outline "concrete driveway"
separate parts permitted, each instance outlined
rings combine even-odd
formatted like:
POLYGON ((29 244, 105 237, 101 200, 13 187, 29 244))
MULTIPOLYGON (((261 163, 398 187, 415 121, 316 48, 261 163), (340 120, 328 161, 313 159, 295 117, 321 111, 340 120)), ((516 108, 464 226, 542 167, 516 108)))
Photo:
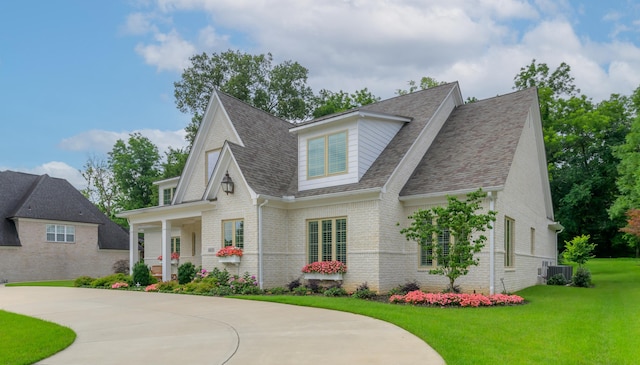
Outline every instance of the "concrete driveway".
POLYGON ((423 341, 395 325, 367 317, 335 311, 271 303, 213 297, 76 288, 22 287, 0 287, 0 309, 44 319, 72 328, 77 334, 77 339, 70 347, 39 363, 48 365, 103 364, 319 364, 444 364, 443 359, 423 341))

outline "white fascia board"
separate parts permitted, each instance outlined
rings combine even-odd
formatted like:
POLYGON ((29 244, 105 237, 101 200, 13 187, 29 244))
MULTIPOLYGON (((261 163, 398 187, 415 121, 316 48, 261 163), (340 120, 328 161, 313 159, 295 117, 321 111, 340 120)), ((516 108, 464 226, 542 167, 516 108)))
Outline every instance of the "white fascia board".
POLYGON ((330 124, 340 122, 348 121, 353 119, 364 118, 376 119, 386 121, 407 123, 411 121, 411 118, 389 114, 357 110, 357 111, 339 115, 316 122, 307 124, 289 129, 290 132, 298 132, 304 130, 309 130, 321 127, 330 124))
MULTIPOLYGON (((414 195, 406 196, 400 196, 399 201, 406 203, 405 205, 409 206, 416 205, 420 205, 428 201, 442 200, 442 198, 446 198, 446 196, 463 196, 467 194, 479 190, 476 188, 471 189, 464 189, 452 191, 447 191, 431 193, 414 195)), ((490 192, 498 192, 503 190, 505 186, 495 186, 491 187, 482 187, 483 192, 487 193, 490 192)))
POLYGON ((126 211, 116 214, 117 217, 130 219, 129 220, 132 224, 157 221, 164 219, 172 219, 193 217, 197 216, 201 216, 202 211, 210 210, 216 207, 216 202, 205 200, 203 201, 199 201, 173 205, 150 207, 126 211))
POLYGON ((177 182, 180 178, 179 176, 166 179, 165 179, 152 182, 153 185, 166 185, 177 182))

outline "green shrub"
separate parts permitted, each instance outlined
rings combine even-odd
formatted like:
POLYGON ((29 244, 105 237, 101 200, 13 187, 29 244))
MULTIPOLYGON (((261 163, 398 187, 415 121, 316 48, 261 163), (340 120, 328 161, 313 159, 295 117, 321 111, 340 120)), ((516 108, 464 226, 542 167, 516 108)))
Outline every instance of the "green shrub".
MULTIPOLYGON (((262 292, 259 288, 255 277, 247 272, 246 271, 242 277, 235 275, 228 280, 226 284, 229 286, 234 294, 259 294, 262 292)), ((220 282, 220 286, 225 285, 225 282, 220 282)))
POLYGON ((299 278, 294 280, 293 280, 287 284, 287 287, 289 291, 293 292, 296 288, 301 286, 301 283, 299 278))
POLYGON ((183 293, 204 294, 210 294, 215 287, 213 283, 209 281, 193 281, 183 285, 183 293))
POLYGON ((352 294, 352 297, 360 299, 370 299, 374 298, 377 294, 373 291, 369 289, 368 284, 366 282, 357 287, 356 291, 352 294))
POLYGON ((573 285, 577 287, 584 287, 586 288, 591 286, 591 274, 589 270, 583 267, 579 267, 576 273, 573 277, 573 285))
POLYGON ((156 282, 151 279, 154 279, 151 273, 149 267, 142 261, 138 261, 133 267, 132 279, 134 284, 138 284, 138 283, 142 286, 146 286, 156 282))
POLYGON ((216 286, 218 287, 214 287, 211 291, 211 295, 212 294, 216 296, 225 296, 232 295, 234 294, 232 289, 228 286, 216 286))
POLYGON ((178 283, 174 281, 168 281, 166 282, 158 282, 157 287, 159 292, 172 292, 176 291, 179 287, 178 283))
POLYGON ((294 295, 305 296, 309 294, 311 294, 311 290, 306 287, 307 286, 300 285, 296 287, 291 291, 294 295))
POLYGON ((269 294, 276 295, 282 295, 288 292, 289 291, 285 288, 281 287, 275 287, 270 289, 266 292, 269 294))
POLYGON ((74 286, 77 287, 87 287, 91 286, 91 283, 96 279, 88 276, 80 276, 74 280, 74 286))
POLYGON ((195 278, 197 270, 194 264, 190 262, 186 262, 178 267, 178 283, 181 284, 186 284, 191 282, 195 278))
POLYGON ((552 276, 552 277, 547 280, 547 285, 566 285, 567 283, 567 281, 563 274, 559 273, 552 276))
POLYGON ((345 289, 340 286, 335 286, 325 290, 323 294, 328 297, 337 297, 344 296, 348 295, 348 294, 345 289))
POLYGON ((105 277, 98 278, 91 282, 91 287, 98 288, 110 288, 114 283, 119 282, 125 282, 130 286, 132 285, 132 281, 130 276, 120 273, 117 274, 113 274, 105 277))

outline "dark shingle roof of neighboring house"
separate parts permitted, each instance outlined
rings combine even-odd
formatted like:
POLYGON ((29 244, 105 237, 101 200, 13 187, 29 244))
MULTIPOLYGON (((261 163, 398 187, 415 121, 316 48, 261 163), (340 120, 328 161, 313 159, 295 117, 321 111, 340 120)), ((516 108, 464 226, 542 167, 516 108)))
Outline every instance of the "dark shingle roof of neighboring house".
POLYGON ((54 178, 44 175, 39 176, 30 174, 3 170, 0 174, 0 234, 0 246, 21 246, 13 218, 24 218, 98 224, 98 246, 102 249, 128 249, 129 243, 129 236, 127 232, 108 218, 101 212, 76 189, 64 179, 54 178))
POLYGON ((505 184, 527 116, 537 99, 537 92, 535 87, 509 94, 463 105, 454 110, 400 194, 402 196, 441 193, 453 191, 501 186, 505 184))

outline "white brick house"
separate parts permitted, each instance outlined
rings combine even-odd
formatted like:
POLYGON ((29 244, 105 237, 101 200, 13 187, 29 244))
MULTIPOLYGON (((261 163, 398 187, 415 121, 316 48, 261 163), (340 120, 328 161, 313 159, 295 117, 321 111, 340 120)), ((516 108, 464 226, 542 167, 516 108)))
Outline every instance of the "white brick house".
MULTIPOLYGON (((295 125, 279 119, 220 92, 214 92, 181 177, 157 182, 160 194, 159 206, 121 213, 129 220, 132 238, 141 230, 145 235, 145 262, 151 265, 160 263, 158 256, 168 257, 173 250, 180 250, 181 262, 189 261, 208 269, 227 266, 233 272, 256 274, 263 288, 282 286, 302 275, 301 268, 311 261, 343 260, 349 266, 342 283, 350 290, 366 281, 371 289, 383 292, 408 281, 418 281, 423 289, 442 290, 446 285, 444 278, 428 274, 430 262, 425 259, 416 243, 407 241, 398 231, 409 223, 407 217, 417 209, 445 203, 447 195, 461 196, 482 187, 489 195, 483 202, 484 208, 498 211, 498 217, 486 246, 479 255, 480 264, 458 282, 463 290, 485 292, 513 291, 539 283, 538 271, 543 265, 556 263, 556 230, 560 228, 553 216, 536 90, 530 89, 463 105, 458 83, 450 83, 295 125), (220 263, 215 254, 224 244, 243 247, 244 255, 237 266, 220 263), (224 193, 220 184, 228 173, 236 189, 231 193, 224 193)), ((164 279, 168 279, 172 268, 169 260, 162 260, 164 279)), ((131 263, 138 259, 137 243, 131 239, 131 263)))

